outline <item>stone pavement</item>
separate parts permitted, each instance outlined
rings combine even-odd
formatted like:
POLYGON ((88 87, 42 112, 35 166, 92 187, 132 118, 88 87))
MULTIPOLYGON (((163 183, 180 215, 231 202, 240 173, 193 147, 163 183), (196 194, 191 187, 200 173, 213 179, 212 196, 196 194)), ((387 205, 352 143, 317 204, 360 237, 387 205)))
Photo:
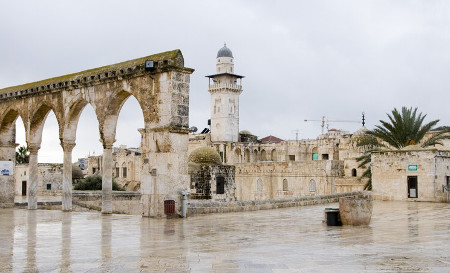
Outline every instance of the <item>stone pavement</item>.
POLYGON ((184 219, 154 219, 137 216, 117 215, 104 216, 95 212, 65 212, 53 210, 0 209, 0 272, 259 272, 446 272, 450 272, 450 204, 393 202, 375 201, 372 222, 369 227, 329 227, 322 223, 325 207, 337 207, 337 204, 239 213, 216 214, 197 216, 184 219))

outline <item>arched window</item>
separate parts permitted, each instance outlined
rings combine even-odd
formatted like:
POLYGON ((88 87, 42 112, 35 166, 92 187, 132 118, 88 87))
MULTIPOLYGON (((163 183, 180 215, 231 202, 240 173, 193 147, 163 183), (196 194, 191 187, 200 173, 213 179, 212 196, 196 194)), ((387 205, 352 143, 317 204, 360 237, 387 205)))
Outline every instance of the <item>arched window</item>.
POLYGON ((240 148, 237 148, 235 149, 236 163, 242 163, 241 156, 241 152, 240 148))
POLYGON ((309 191, 311 192, 315 192, 316 190, 316 181, 315 183, 314 179, 311 179, 309 183, 309 191))
POLYGON ((258 162, 259 160, 258 154, 258 150, 255 149, 253 153, 253 158, 254 158, 253 162, 258 162))
POLYGON ((272 161, 276 161, 276 151, 274 148, 271 152, 271 159, 272 161))
POLYGON ((250 161, 250 150, 248 149, 246 149, 244 153, 244 155, 245 161, 249 163, 250 161))
POLYGON ((263 184, 261 179, 258 179, 257 182, 257 192, 262 192, 263 190, 263 184))
POLYGON ((283 191, 288 191, 288 183, 287 179, 284 179, 283 182, 283 191))
POLYGON ((312 150, 312 160, 317 160, 319 159, 318 154, 318 148, 316 147, 315 146, 312 150))
POLYGON ((225 181, 224 177, 220 176, 218 177, 216 177, 216 194, 224 194, 225 192, 225 181))
POLYGON ((119 177, 120 173, 120 169, 118 164, 116 161, 115 166, 115 177, 119 177))
POLYGON ((125 178, 127 177, 127 169, 125 161, 122 165, 122 177, 125 178))
POLYGON ((352 177, 356 177, 357 175, 357 171, 354 167, 352 170, 352 177))
POLYGON ((263 149, 261 152, 261 161, 266 161, 267 160, 266 155, 266 151, 263 149))

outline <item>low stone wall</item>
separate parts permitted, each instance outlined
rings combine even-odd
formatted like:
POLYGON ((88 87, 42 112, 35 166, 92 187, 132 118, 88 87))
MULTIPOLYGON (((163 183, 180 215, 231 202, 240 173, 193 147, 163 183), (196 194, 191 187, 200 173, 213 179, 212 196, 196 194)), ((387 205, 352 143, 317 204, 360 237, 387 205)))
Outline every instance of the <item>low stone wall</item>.
POLYGON ((372 193, 365 191, 360 191, 358 192, 338 193, 334 194, 317 196, 308 196, 288 198, 272 199, 252 201, 244 201, 222 202, 214 201, 192 200, 189 201, 188 210, 188 216, 191 216, 201 214, 216 213, 237 212, 261 210, 282 208, 314 205, 331 203, 335 203, 339 201, 339 198, 352 196, 365 197, 372 193))
MULTIPOLYGON (((113 192, 112 212, 120 214, 141 215, 142 213, 140 202, 141 195, 140 192, 125 192, 120 191, 116 192, 113 192)), ((101 211, 102 201, 102 191, 73 191, 73 205, 85 208, 94 210, 101 211)))

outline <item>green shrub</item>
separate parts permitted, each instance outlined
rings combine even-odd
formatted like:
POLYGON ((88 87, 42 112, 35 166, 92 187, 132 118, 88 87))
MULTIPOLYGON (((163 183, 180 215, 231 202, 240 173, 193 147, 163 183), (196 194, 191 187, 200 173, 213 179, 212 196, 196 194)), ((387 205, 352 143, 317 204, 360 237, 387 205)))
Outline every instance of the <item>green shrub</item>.
MULTIPOLYGON (((74 190, 102 190, 102 177, 99 175, 90 175, 92 176, 88 176, 83 179, 82 179, 74 186, 74 190)), ((113 180, 112 185, 112 190, 117 191, 124 191, 125 189, 121 187, 113 180)))

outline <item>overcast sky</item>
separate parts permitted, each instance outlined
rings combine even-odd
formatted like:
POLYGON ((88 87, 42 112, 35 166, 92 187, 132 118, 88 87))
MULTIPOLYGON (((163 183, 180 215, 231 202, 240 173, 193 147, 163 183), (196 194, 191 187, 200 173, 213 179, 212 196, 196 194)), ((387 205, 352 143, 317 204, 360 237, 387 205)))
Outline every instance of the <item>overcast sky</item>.
MULTIPOLYGON (((440 119, 440 125, 450 125, 450 75, 450 1, 380 1, 310 1, 255 1, 192 1, 188 0, 172 1, 60 1, 26 1, 16 0, 0 2, 0 88, 36 81, 175 49, 181 49, 185 59, 185 65, 196 70, 191 76, 190 95, 190 125, 203 130, 210 115, 210 96, 207 90, 208 80, 203 76, 215 73, 216 54, 225 41, 233 53, 236 73, 245 76, 240 101, 240 130, 245 129, 260 137, 272 135, 285 139, 295 139, 297 129, 301 138, 316 138, 321 132, 320 122, 304 122, 304 119, 354 120, 360 121, 362 112, 366 112, 367 126, 370 130, 395 107, 418 107, 421 112, 428 114, 427 120, 440 119)), ((116 145, 139 146, 140 139, 137 129, 143 127, 142 115, 134 98, 129 98, 119 116, 116 145)), ((102 151, 93 109, 88 105, 82 114, 78 128, 74 159, 102 151)), ((43 142, 39 154, 39 162, 62 162, 62 149, 59 145, 56 118, 50 114, 44 128, 43 142)), ((358 123, 330 122, 329 128, 339 128, 353 132, 361 127, 358 123)), ((18 119, 18 143, 24 144, 23 127, 18 119)))

